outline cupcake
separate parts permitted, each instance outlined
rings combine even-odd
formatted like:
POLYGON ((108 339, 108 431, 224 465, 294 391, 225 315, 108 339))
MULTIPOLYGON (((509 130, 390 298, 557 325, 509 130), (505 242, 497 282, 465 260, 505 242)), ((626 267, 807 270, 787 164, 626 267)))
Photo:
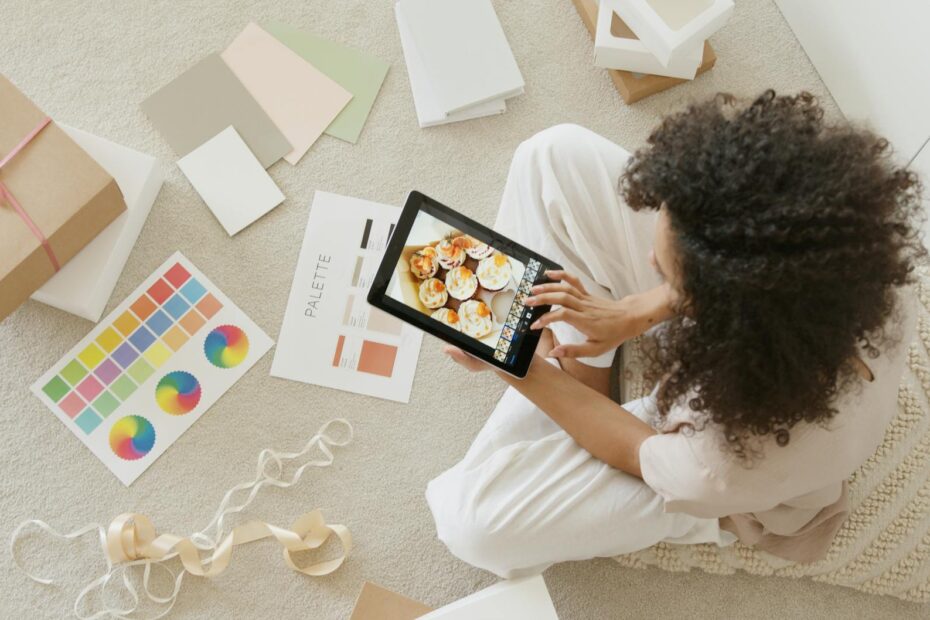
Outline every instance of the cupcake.
POLYGON ((436 249, 440 266, 445 269, 450 270, 462 265, 465 261, 466 255, 464 248, 455 244, 452 240, 444 239, 437 244, 436 249))
POLYGON ((494 253, 494 249, 490 246, 470 236, 465 236, 460 238, 465 240, 464 248, 467 255, 472 258, 478 260, 486 258, 494 253))
POLYGON ((471 298, 476 292, 478 285, 478 280, 474 273, 466 267, 461 266, 450 270, 447 274, 445 280, 445 284, 449 294, 454 298, 460 300, 466 300, 471 298))
POLYGON ((431 317, 452 328, 458 331, 461 331, 461 323, 459 315, 456 311, 449 308, 440 308, 432 313, 431 317))
POLYGON ((428 246, 416 252, 410 259, 410 267, 411 271, 417 278, 422 280, 433 277, 437 273, 439 265, 435 248, 428 246))
POLYGON ((461 330, 467 335, 479 339, 491 333, 493 326, 493 322, 490 309, 484 302, 477 300, 470 300, 463 303, 459 309, 462 323, 461 330))
POLYGON ((425 307, 432 309, 440 308, 445 305, 448 299, 448 293, 445 286, 442 281, 436 278, 430 278, 421 282, 419 289, 419 298, 425 307))
POLYGON ((492 291, 497 291, 502 289, 510 282, 512 275, 512 270, 510 262, 506 256, 499 252, 495 252, 493 255, 485 258, 480 261, 477 268, 477 277, 481 285, 485 288, 492 291))

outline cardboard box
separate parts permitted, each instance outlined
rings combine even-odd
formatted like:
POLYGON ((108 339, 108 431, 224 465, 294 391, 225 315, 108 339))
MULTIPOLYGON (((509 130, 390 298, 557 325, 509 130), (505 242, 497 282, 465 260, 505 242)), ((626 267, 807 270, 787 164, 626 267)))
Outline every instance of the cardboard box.
POLYGON ((624 0, 599 0, 595 41, 595 66, 641 73, 686 79, 690 80, 694 78, 703 58, 703 40, 693 47, 685 48, 673 55, 666 67, 653 55, 619 16, 613 7, 624 0))
MULTIPOLYGON (((116 181, 52 121, 0 170, 0 181, 15 198, 47 240, 59 264, 63 266, 127 208, 116 181)), ((0 321, 8 315, 57 272, 40 241, 12 206, 3 201, 0 211, 0 321)), ((0 158, 5 157, 47 116, 10 82, 0 74, 0 158)))
POLYGON ((156 158, 59 122, 60 127, 116 180, 126 201, 127 211, 118 217, 32 295, 32 299, 71 313, 96 323, 101 317, 164 181, 164 173, 156 158))
POLYGON ((692 49, 707 39, 727 22, 734 9, 733 0, 623 0, 615 3, 614 9, 642 42, 658 59, 663 65, 668 65, 675 55, 687 49, 692 49))
POLYGON ((365 582, 349 620, 413 620, 432 611, 430 607, 369 582, 365 582))
MULTIPOLYGON (((639 100, 677 85, 688 82, 683 79, 637 73, 626 71, 609 69, 608 73, 621 96, 627 104, 633 103, 639 100)), ((598 7, 596 0, 573 0, 574 5, 587 29, 593 38, 596 32, 596 27, 598 7)), ((716 56, 709 43, 705 42, 702 62, 697 71, 697 76, 711 69, 716 61, 716 56)))

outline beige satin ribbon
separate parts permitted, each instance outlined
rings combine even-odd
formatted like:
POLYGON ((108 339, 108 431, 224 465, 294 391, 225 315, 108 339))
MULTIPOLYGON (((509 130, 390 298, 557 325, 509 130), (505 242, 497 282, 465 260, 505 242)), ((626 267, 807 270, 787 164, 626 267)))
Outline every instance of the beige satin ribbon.
POLYGON ((190 538, 167 534, 155 535, 155 528, 146 516, 136 513, 126 513, 115 518, 106 530, 106 551, 112 564, 141 560, 163 561, 177 556, 187 572, 200 577, 215 577, 224 571, 229 565, 234 547, 271 537, 275 538, 284 547, 283 556, 286 564, 295 571, 312 576, 323 576, 331 573, 342 565, 352 546, 351 534, 345 526, 337 524, 327 524, 318 509, 300 516, 289 530, 261 521, 252 521, 234 528, 216 547, 206 564, 201 560, 200 551, 190 538), (324 544, 331 534, 335 534, 342 544, 343 552, 339 558, 316 563, 302 569, 293 560, 292 553, 317 549, 324 544))
POLYGON ((230 564, 234 547, 273 537, 282 545, 284 561, 293 570, 314 577, 330 574, 343 564, 352 547, 351 533, 344 525, 327 524, 318 509, 302 514, 288 530, 262 521, 250 521, 225 533, 224 521, 227 516, 240 512, 250 505, 263 486, 287 488, 297 483, 305 470, 311 467, 328 467, 334 460, 331 446, 346 446, 352 439, 353 427, 344 418, 327 422, 298 452, 282 453, 267 448, 259 453, 254 480, 236 485, 227 491, 209 524, 202 530, 187 537, 165 534, 158 535, 151 521, 144 514, 126 513, 118 516, 105 528, 97 523, 66 533, 60 532, 43 521, 34 519, 22 522, 11 534, 10 550, 14 563, 31 579, 42 584, 54 584, 54 580, 36 575, 24 568, 16 551, 18 541, 26 527, 35 527, 60 540, 71 541, 92 532, 98 533, 108 570, 82 589, 75 599, 73 610, 76 617, 82 620, 96 620, 106 618, 136 618, 140 596, 126 571, 135 566, 143 565, 142 590, 150 602, 165 606, 152 620, 166 616, 175 605, 185 573, 211 578, 222 573, 230 564), (291 554, 319 549, 334 534, 343 546, 339 557, 299 567, 291 554), (149 581, 153 566, 164 570, 175 583, 168 596, 159 596, 151 592, 149 581), (107 601, 107 587, 114 583, 121 585, 131 603, 121 607, 107 601), (82 606, 86 598, 98 589, 104 609, 88 614, 84 613, 82 606), (323 456, 305 460, 288 479, 283 479, 285 464, 302 458, 315 449, 323 456), (163 563, 176 557, 185 569, 176 574, 163 563), (242 504, 232 505, 233 497, 239 492, 249 492, 242 504), (334 426, 344 426, 345 434, 341 438, 333 435, 329 429, 334 426), (201 558, 201 552, 212 552, 206 562, 201 558), (213 528, 213 536, 206 533, 213 528))

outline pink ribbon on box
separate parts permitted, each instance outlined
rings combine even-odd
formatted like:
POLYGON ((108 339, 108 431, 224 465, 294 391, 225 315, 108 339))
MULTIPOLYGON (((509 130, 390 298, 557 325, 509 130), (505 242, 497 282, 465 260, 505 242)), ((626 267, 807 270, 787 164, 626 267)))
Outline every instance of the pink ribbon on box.
MULTIPOLYGON (((39 228, 4 183, 0 179, 0 202, 5 201, 10 204, 40 243, 45 251, 56 273, 60 270, 60 264, 55 255, 48 240, 39 228)), ((41 132, 51 121, 51 117, 45 117, 31 132, 24 137, 18 145, 0 161, 0 170, 41 132)))

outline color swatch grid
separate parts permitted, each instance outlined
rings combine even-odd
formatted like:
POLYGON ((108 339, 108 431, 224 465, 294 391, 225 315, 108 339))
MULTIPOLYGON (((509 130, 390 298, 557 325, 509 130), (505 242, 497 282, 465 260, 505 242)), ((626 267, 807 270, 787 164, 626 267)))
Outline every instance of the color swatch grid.
POLYGON ((43 391, 83 433, 90 434, 124 401, 194 335, 222 308, 222 304, 179 263, 175 263, 122 313, 42 387, 43 391))
POLYGON ((139 475, 270 348, 273 342, 181 254, 176 253, 76 346, 31 387, 34 392, 127 486, 139 475))

